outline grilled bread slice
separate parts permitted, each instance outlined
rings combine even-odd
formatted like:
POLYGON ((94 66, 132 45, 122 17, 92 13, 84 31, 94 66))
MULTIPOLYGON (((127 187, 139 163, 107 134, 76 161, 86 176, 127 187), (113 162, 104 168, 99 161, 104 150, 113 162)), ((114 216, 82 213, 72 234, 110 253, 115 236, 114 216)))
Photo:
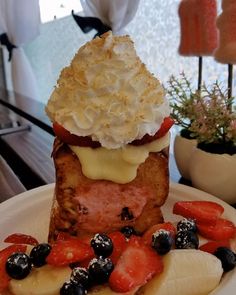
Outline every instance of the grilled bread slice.
POLYGON ((76 236, 99 232, 109 232, 118 230, 124 226, 133 226, 137 231, 141 233, 154 224, 162 222, 163 218, 160 207, 164 204, 168 194, 169 186, 168 161, 168 154, 163 151, 155 153, 150 153, 146 161, 139 166, 136 178, 132 181, 126 184, 118 184, 111 181, 103 180, 92 180, 83 175, 79 158, 73 153, 69 146, 63 143, 56 137, 53 150, 53 156, 56 173, 56 180, 55 193, 51 216, 49 232, 49 241, 53 241, 59 232, 63 231, 76 236))

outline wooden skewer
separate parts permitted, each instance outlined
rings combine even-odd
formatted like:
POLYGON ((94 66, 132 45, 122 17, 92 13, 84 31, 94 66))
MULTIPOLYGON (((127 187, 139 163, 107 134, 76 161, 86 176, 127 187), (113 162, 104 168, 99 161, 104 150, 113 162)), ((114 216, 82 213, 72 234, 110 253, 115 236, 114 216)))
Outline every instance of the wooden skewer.
POLYGON ((198 61, 198 91, 202 90, 201 89, 202 79, 202 67, 203 61, 202 56, 199 56, 198 61))

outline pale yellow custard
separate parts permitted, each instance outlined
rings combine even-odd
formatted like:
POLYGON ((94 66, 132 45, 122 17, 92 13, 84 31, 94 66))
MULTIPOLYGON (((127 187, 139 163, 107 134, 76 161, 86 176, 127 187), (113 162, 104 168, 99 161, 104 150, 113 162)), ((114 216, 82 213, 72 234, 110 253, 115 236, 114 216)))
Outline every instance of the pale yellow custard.
POLYGON ((169 138, 170 136, 168 132, 165 136, 152 142, 140 146, 126 145, 125 147, 117 149, 107 149, 103 147, 98 148, 94 149, 89 147, 70 146, 71 150, 76 154, 79 159, 82 166, 82 170, 84 175, 89 178, 95 180, 103 179, 104 180, 109 180, 118 183, 122 184, 127 183, 131 181, 135 178, 137 174, 137 170, 140 164, 144 162, 148 156, 150 152, 158 152, 165 148, 169 145, 169 138))

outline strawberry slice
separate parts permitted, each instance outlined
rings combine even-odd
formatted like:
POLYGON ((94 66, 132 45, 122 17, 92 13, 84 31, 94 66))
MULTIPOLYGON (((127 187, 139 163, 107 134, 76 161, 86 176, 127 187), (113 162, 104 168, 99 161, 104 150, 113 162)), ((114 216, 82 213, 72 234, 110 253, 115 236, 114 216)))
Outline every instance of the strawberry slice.
POLYGON ((210 253, 211 254, 213 254, 217 249, 217 248, 221 247, 225 247, 230 248, 230 244, 229 240, 225 240, 227 241, 210 241, 204 244, 199 247, 199 250, 210 253))
POLYGON ((48 255, 46 260, 48 264, 58 266, 62 266, 81 261, 87 259, 85 258, 93 257, 93 252, 92 248, 88 245, 87 245, 80 240, 75 238, 70 238, 72 239, 64 240, 59 240, 55 242, 52 246, 52 248, 50 254, 48 255))
POLYGON ((5 265, 8 258, 11 254, 18 252, 25 252, 27 248, 27 246, 26 245, 22 245, 14 244, 16 245, 11 245, 4 249, 0 251, 0 292, 7 288, 10 280, 11 279, 8 275, 5 270, 5 265))
POLYGON ((93 236, 94 235, 87 235, 80 237, 82 236, 78 237, 76 236, 72 236, 68 233, 64 232, 59 232, 56 238, 56 241, 60 241, 71 240, 71 239, 75 240, 75 239, 83 243, 83 244, 90 245, 90 242, 93 236))
POLYGON ((215 225, 210 225, 199 223, 197 223, 197 227, 200 234, 201 235, 206 238, 212 240, 217 241, 228 240, 234 237, 236 233, 236 228, 234 224, 230 221, 225 219, 220 218, 216 221, 215 225))
POLYGON ((155 275, 163 271, 163 263, 161 257, 156 254, 156 252, 149 247, 144 244, 140 238, 132 236, 129 241, 127 247, 122 254, 119 259, 109 279, 109 284, 113 291, 118 292, 128 292, 138 287, 143 285, 155 275))
POLYGON ((176 233, 176 229, 174 225, 170 222, 164 222, 166 223, 162 223, 154 225, 147 230, 144 234, 142 238, 143 242, 147 245, 151 245, 152 239, 152 235, 156 232, 161 229, 163 229, 170 232, 173 238, 174 238, 176 233))
POLYGON ((167 133, 174 123, 174 121, 171 117, 168 117, 164 118, 163 122, 159 130, 152 136, 147 134, 142 137, 141 139, 132 141, 130 144, 133 145, 137 146, 149 143, 164 136, 167 133))
POLYGON ((214 202, 208 201, 181 201, 175 203, 173 209, 173 213, 179 215, 183 216, 183 217, 196 219, 196 221, 204 224, 213 225, 215 224, 217 220, 222 214, 224 210, 223 206, 214 202))
POLYGON ((99 142, 95 141, 93 141, 91 137, 85 136, 79 136, 72 134, 62 126, 59 124, 55 122, 53 124, 53 130, 56 136, 62 141, 67 144, 72 145, 79 146, 96 148, 101 146, 99 142))
POLYGON ((4 242, 6 243, 21 244, 31 245, 35 246, 39 244, 36 238, 35 238, 30 235, 19 233, 14 233, 5 238, 4 242))
MULTIPOLYGON (((87 136, 80 136, 73 134, 72 134, 62 126, 56 122, 54 122, 53 125, 53 129, 56 136, 62 141, 70 145, 80 146, 87 147, 96 148, 101 146, 100 142, 94 141, 93 141, 91 137, 87 136)), ((149 134, 144 135, 144 137, 139 140, 134 140, 131 144, 136 146, 145 144, 153 141, 164 136, 169 130, 174 123, 173 119, 169 117, 165 117, 167 118, 164 118, 163 122, 160 128, 156 133, 154 136, 148 135, 149 134)))
POLYGON ((127 241, 124 235, 120 232, 116 231, 109 234, 109 236, 112 240, 113 244, 113 251, 110 257, 108 257, 112 260, 113 264, 116 264, 119 258, 125 249, 126 249, 127 245, 127 241))

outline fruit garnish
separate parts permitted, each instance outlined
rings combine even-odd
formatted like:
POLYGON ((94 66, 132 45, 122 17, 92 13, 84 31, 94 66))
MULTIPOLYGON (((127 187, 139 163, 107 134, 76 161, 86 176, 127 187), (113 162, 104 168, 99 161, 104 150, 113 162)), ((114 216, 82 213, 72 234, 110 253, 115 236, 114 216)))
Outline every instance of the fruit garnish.
POLYGON ((234 237, 236 233, 236 228, 234 224, 230 221, 225 219, 220 218, 216 221, 215 225, 211 225, 203 224, 201 223, 197 224, 198 230, 200 234, 201 235, 206 238, 212 240, 219 241, 226 240, 230 239, 234 237))
POLYGON ((31 245, 35 246, 39 244, 38 243, 37 239, 33 237, 30 235, 19 233, 14 233, 5 238, 4 242, 6 243, 21 244, 31 245))
POLYGON ((29 274, 32 268, 30 257, 26 254, 22 252, 18 252, 10 255, 7 260, 5 268, 7 273, 10 277, 14 279, 19 280, 26 278, 29 274))
POLYGON ((31 250, 30 255, 31 260, 35 268, 36 267, 40 267, 46 264, 46 259, 49 254, 51 250, 51 246, 49 244, 45 243, 41 243, 36 246, 31 250))
POLYGON ((113 250, 113 245, 112 241, 110 237, 104 234, 96 233, 94 236, 91 240, 91 247, 93 248, 95 255, 105 257, 107 257, 111 255, 113 250))
POLYGON ((85 287, 86 288, 88 288, 90 284, 90 278, 88 270, 84 268, 80 267, 74 267, 72 271, 70 280, 75 284, 79 284, 85 287))
MULTIPOLYGON (((62 126, 56 122, 54 122, 53 125, 53 129, 56 136, 62 141, 70 145, 80 146, 84 147, 88 147, 97 148, 101 146, 99 142, 95 141, 93 141, 91 137, 87 136, 79 136, 71 133, 62 126)), ((173 119, 169 117, 165 117, 167 118, 164 118, 163 122, 160 128, 156 133, 156 134, 152 136, 147 134, 143 136, 144 137, 138 140, 135 140, 129 144, 131 144, 137 146, 141 145, 146 144, 162 137, 166 134, 174 123, 173 119)))
POLYGON ((74 284, 74 283, 70 281, 71 282, 65 282, 60 290, 60 295, 67 295, 76 294, 83 295, 87 294, 87 292, 85 288, 81 285, 74 284))
POLYGON ((57 241, 51 246, 52 248, 50 254, 46 257, 46 262, 51 265, 58 266, 68 265, 72 263, 78 262, 90 257, 93 257, 93 251, 91 247, 90 246, 83 243, 78 239, 72 239, 68 240, 61 240, 57 241))
POLYGON ((0 291, 3 291, 8 286, 10 279, 10 278, 5 269, 6 262, 10 255, 14 253, 21 252, 25 252, 27 248, 27 246, 25 245, 20 245, 14 244, 16 245, 11 245, 0 251, 0 291))
POLYGON ((214 253, 214 254, 217 258, 221 260, 222 265, 224 272, 227 272, 233 269, 236 265, 236 256, 234 252, 228 248, 224 247, 219 247, 214 253))
POLYGON ((159 255, 163 255, 169 252, 171 249, 174 242, 173 236, 172 236, 170 232, 162 229, 160 229, 152 235, 152 247, 159 255))
POLYGON ((132 234, 133 235, 137 235, 137 233, 133 227, 131 226, 125 226, 123 227, 122 227, 120 231, 126 238, 130 238, 132 234))
POLYGON ((173 119, 171 117, 168 117, 164 118, 163 122, 159 130, 152 136, 147 134, 142 137, 141 139, 132 141, 130 144, 133 145, 137 146, 149 143, 164 136, 167 133, 174 123, 173 119))
POLYGON ((91 281, 96 284, 102 284, 108 281, 109 278, 114 268, 114 266, 110 258, 107 258, 100 257, 96 258, 93 258, 89 264, 88 270, 89 272, 91 281))
POLYGON ((177 249, 198 249, 199 243, 199 239, 197 234, 191 231, 178 231, 175 237, 175 245, 177 249))
POLYGON ((85 136, 79 136, 72 134, 62 126, 59 124, 55 122, 53 124, 53 129, 56 136, 62 141, 70 145, 80 146, 85 147, 89 147, 96 148, 101 146, 99 142, 95 141, 92 140, 91 137, 85 136))
POLYGON ((191 295, 210 294, 211 291, 217 287, 220 282, 222 276, 223 270, 221 266, 221 262, 214 256, 208 253, 194 249, 178 250, 175 249, 163 256, 164 266, 163 273, 159 276, 155 276, 140 290, 140 294, 165 295, 191 295))
POLYGON ((210 253, 211 254, 213 254, 217 249, 217 248, 221 247, 225 247, 229 248, 230 246, 229 240, 225 240, 223 241, 210 241, 204 244, 199 247, 199 250, 210 253))
POLYGON ((114 265, 116 264, 123 251, 124 251, 127 246, 127 241, 124 235, 120 232, 116 231, 109 234, 109 236, 111 239, 113 243, 113 251, 110 257, 109 257, 112 261, 114 265))
POLYGON ((185 218, 181 220, 177 223, 177 231, 188 231, 197 232, 197 226, 195 220, 190 218, 185 218))
POLYGON ((196 219, 197 222, 200 222, 204 224, 213 225, 216 223, 217 219, 221 216, 224 211, 224 207, 219 204, 214 202, 208 201, 180 201, 175 203, 173 209, 173 213, 188 218, 196 219))
POLYGON ((110 277, 109 282, 110 286, 114 292, 127 292, 139 286, 142 286, 156 274, 163 272, 163 265, 161 257, 152 249, 148 246, 144 244, 140 238, 132 236, 128 243, 127 247, 121 255, 110 277))
POLYGON ((143 240, 145 244, 150 245, 151 245, 152 241, 152 235, 159 230, 162 229, 170 232, 173 238, 175 237, 176 231, 175 226, 170 222, 164 222, 166 223, 162 223, 154 225, 147 230, 142 237, 142 241, 143 240))

